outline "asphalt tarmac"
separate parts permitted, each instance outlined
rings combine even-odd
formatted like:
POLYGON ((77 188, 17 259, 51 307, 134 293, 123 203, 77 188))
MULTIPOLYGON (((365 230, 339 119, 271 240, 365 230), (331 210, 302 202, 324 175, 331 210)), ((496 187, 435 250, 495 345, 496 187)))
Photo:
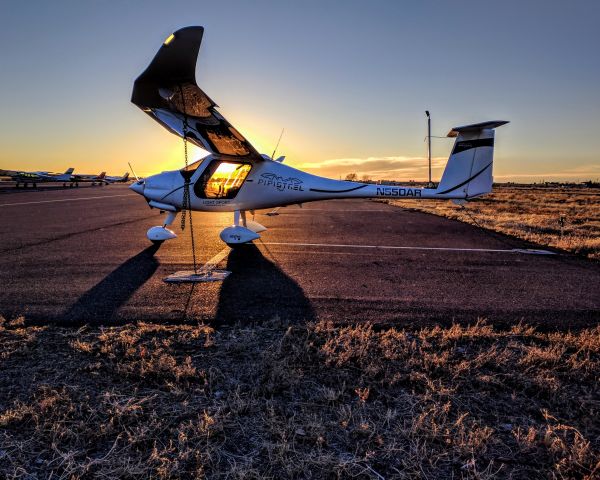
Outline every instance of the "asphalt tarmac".
POLYGON ((296 322, 323 319, 341 323, 371 322, 399 326, 475 321, 480 318, 507 325, 522 321, 544 327, 578 328, 597 324, 600 319, 600 263, 564 254, 537 254, 520 249, 543 248, 454 221, 377 202, 362 200, 318 202, 256 213, 256 220, 268 227, 259 241, 232 251, 219 240, 219 231, 232 223, 232 213, 194 213, 194 228, 199 266, 211 262, 232 272, 224 282, 179 285, 163 283, 163 279, 177 270, 190 270, 192 261, 189 227, 181 233, 178 218, 173 228, 180 237, 157 248, 146 240, 146 229, 162 223, 162 216, 123 184, 102 187, 52 188, 24 191, 5 189, 0 194, 0 314, 9 319, 23 314, 27 322, 81 325, 87 323, 110 325, 136 321, 166 322, 203 321, 214 325, 262 322, 275 318, 296 322))

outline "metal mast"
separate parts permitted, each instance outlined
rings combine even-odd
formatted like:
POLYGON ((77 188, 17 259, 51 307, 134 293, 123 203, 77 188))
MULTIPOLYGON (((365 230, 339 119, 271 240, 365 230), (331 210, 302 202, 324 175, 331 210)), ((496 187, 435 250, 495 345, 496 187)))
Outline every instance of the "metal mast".
POLYGON ((429 175, 428 182, 428 187, 432 187, 432 181, 431 158, 431 122, 430 113, 427 109, 425 113, 427 117, 428 131, 427 137, 428 141, 428 171, 429 175))

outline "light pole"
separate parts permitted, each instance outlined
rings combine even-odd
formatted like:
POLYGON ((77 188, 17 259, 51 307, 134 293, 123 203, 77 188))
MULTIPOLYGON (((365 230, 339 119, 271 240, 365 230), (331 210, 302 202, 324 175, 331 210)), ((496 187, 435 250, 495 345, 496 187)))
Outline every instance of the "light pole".
POLYGON ((433 186, 432 180, 431 165, 431 123, 430 112, 426 109, 425 113, 427 117, 428 129, 428 133, 427 137, 428 141, 428 171, 429 173, 428 188, 432 188, 433 186))

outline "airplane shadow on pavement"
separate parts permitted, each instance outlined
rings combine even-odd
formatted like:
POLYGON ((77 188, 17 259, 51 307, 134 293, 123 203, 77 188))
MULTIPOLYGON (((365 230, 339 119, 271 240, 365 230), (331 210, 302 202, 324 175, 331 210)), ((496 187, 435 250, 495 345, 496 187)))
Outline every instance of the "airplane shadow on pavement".
POLYGON ((153 275, 159 266, 159 261, 153 256, 160 246, 152 245, 145 249, 122 264, 80 297, 77 301, 64 315, 61 323, 70 324, 88 323, 103 324, 115 319, 117 310, 153 275))
MULTIPOLYGON (((197 321, 206 321, 215 326, 236 324, 251 325, 278 319, 287 323, 300 323, 313 321, 316 317, 311 304, 300 286, 277 265, 276 261, 266 258, 258 247, 252 244, 247 244, 230 251, 225 269, 232 272, 222 283, 219 293, 215 315, 211 318, 196 318, 192 312, 195 301, 203 301, 198 297, 204 294, 201 284, 185 285, 191 290, 182 299, 183 303, 181 312, 184 317, 176 319, 168 315, 163 319, 165 323, 197 321)), ((122 264, 80 297, 62 317, 60 323, 68 325, 74 325, 86 323, 98 325, 107 324, 115 325, 123 323, 124 319, 119 317, 118 310, 129 300, 131 296, 151 278, 159 267, 159 262, 154 255, 159 247, 153 245, 145 249, 122 264)))
POLYGON ((301 287, 278 266, 276 262, 266 258, 255 244, 247 244, 236 248, 230 252, 226 267, 231 273, 224 281, 221 288, 215 317, 213 321, 215 326, 238 323, 245 324, 255 324, 276 319, 291 323, 301 323, 315 320, 315 313, 309 300, 304 293, 301 287))

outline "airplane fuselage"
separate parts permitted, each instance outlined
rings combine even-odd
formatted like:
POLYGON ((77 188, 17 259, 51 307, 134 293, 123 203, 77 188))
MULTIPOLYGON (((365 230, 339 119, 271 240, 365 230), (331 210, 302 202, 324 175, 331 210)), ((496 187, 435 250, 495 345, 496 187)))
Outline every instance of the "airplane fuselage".
MULTIPOLYGON (((206 187, 211 184, 205 172, 211 170, 211 163, 224 161, 210 155, 201 162, 190 178, 190 205, 192 210, 221 212, 228 211, 262 209, 314 201, 344 198, 399 198, 420 199, 437 198, 442 199, 465 198, 465 192, 460 189, 451 193, 443 194, 434 189, 422 188, 410 185, 380 185, 336 180, 313 175, 275 161, 268 160, 252 165, 248 164, 249 172, 236 192, 225 192, 214 191, 206 187)), ((131 188, 146 197, 152 206, 166 210, 180 210, 183 205, 184 178, 181 171, 169 171, 146 178, 143 183, 133 184, 131 188)))

